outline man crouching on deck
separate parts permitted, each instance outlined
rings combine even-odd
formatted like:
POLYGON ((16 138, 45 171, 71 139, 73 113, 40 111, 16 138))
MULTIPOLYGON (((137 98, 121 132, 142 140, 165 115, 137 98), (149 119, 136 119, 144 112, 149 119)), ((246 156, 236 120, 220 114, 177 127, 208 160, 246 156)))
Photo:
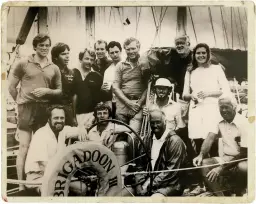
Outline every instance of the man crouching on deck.
MULTIPOLYGON (((180 137, 173 131, 169 130, 166 126, 166 122, 165 115, 160 109, 155 108, 150 110, 149 111, 150 121, 150 125, 152 130, 152 134, 144 138, 144 143, 151 157, 151 163, 153 171, 157 171, 177 169, 183 168, 185 166, 186 158, 186 148, 184 143, 180 137)), ((156 174, 153 174, 153 179, 152 192, 151 196, 181 196, 183 192, 183 187, 182 183, 183 171, 173 171, 169 172, 164 172, 156 174)), ((137 185, 136 190, 137 195, 148 195, 148 191, 150 187, 150 182, 149 178, 140 185, 137 185)), ((144 157, 144 163, 143 160, 138 161, 136 165, 139 171, 147 171, 146 161, 144 157)), ((146 174, 137 174, 135 177, 136 183, 141 183, 145 178, 146 174)), ((140 148, 141 150, 144 148, 140 148)))
MULTIPOLYGON (((65 146, 65 140, 68 138, 77 138, 81 141, 84 141, 86 136, 86 130, 83 130, 76 127, 65 126, 65 111, 63 106, 58 105, 54 105, 49 108, 49 117, 48 121, 45 126, 37 130, 33 136, 28 152, 26 161, 25 165, 26 181, 35 181, 42 182, 44 173, 48 162, 52 159, 57 152, 62 151, 65 146)), ((79 190, 81 189, 80 182, 78 183, 74 182, 70 187, 74 192, 77 184, 79 190)), ((40 187, 31 186, 27 185, 27 188, 31 188, 35 187, 37 192, 40 193, 40 187)))
MULTIPOLYGON (((93 128, 89 131, 86 137, 86 140, 91 141, 98 142, 110 148, 113 144, 116 138, 115 134, 126 132, 131 132, 128 128, 122 125, 116 124, 107 121, 105 122, 99 123, 93 128)), ((106 103, 98 103, 94 110, 94 116, 96 120, 96 122, 99 122, 104 120, 111 119, 112 115, 112 111, 110 106, 106 103)))

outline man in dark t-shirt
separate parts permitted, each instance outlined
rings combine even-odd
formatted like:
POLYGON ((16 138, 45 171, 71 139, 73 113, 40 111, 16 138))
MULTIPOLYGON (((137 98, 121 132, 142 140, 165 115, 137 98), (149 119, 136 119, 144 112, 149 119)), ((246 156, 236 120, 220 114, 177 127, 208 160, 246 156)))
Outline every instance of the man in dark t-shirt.
POLYGON ((94 119, 93 112, 96 106, 101 100, 101 96, 100 92, 103 80, 103 77, 97 72, 93 70, 92 66, 95 60, 96 56, 94 51, 87 49, 83 50, 85 51, 79 53, 79 58, 81 65, 78 69, 74 68, 74 80, 75 102, 75 110, 78 126, 82 126, 88 129, 92 124, 94 119))
POLYGON ((78 124, 77 123, 74 111, 74 71, 68 68, 69 59, 69 55, 70 49, 68 45, 63 43, 58 43, 52 48, 51 52, 52 58, 52 62, 58 66, 60 70, 61 74, 62 88, 62 95, 56 99, 55 98, 54 103, 64 105, 66 110, 66 116, 67 114, 66 121, 66 125, 72 126, 76 126, 78 124))

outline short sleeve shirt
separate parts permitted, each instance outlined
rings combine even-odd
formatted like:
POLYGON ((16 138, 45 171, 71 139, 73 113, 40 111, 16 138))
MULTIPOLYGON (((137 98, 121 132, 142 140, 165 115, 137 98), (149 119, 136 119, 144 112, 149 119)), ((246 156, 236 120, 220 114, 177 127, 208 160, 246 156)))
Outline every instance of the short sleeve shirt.
POLYGON ((103 80, 103 78, 99 73, 92 70, 88 73, 86 77, 84 78, 79 70, 75 68, 74 71, 74 91, 77 96, 77 101, 76 112, 77 114, 81 114, 93 112, 95 107, 101 100, 101 96, 100 92, 103 80))
POLYGON ((48 96, 40 97, 40 98, 35 96, 31 93, 34 89, 39 88, 62 89, 61 76, 59 68, 56 65, 49 61, 48 62, 44 67, 41 67, 40 64, 34 61, 34 55, 30 55, 27 59, 19 61, 12 69, 10 73, 15 78, 19 79, 20 83, 20 87, 16 102, 18 103, 16 104, 22 104, 32 102, 48 102, 52 99, 48 96))
POLYGON ((247 138, 248 122, 245 117, 241 115, 237 112, 234 120, 230 123, 224 120, 219 123, 219 131, 220 135, 222 138, 224 158, 225 162, 226 161, 240 153, 240 147, 246 147, 246 149, 248 145, 247 142, 247 138))
POLYGON ((173 102, 169 102, 167 105, 161 108, 164 113, 165 113, 167 122, 167 128, 170 130, 176 130, 180 128, 184 128, 185 126, 185 124, 183 120, 182 121, 181 112, 181 106, 177 103, 173 102))
POLYGON ((142 81, 143 75, 142 77, 142 73, 139 62, 134 68, 128 60, 125 61, 117 63, 115 79, 114 83, 118 84, 120 86, 119 87, 126 96, 135 96, 139 98, 143 93, 146 88, 146 83, 142 81))
POLYGON ((65 105, 73 103, 72 102, 72 98, 74 95, 74 71, 70 69, 66 68, 64 69, 60 69, 61 74, 62 88, 62 96, 58 99, 56 99, 56 103, 65 105))

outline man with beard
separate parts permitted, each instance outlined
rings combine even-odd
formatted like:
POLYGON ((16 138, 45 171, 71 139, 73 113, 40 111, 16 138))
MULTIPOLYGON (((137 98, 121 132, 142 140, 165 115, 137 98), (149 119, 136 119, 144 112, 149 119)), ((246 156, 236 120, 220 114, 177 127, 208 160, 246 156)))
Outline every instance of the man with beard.
POLYGON ((74 84, 75 82, 74 88, 75 92, 74 103, 75 110, 74 111, 76 114, 78 125, 88 129, 92 124, 94 119, 93 114, 94 109, 101 100, 101 96, 100 92, 102 84, 103 78, 99 73, 93 70, 92 66, 95 60, 96 56, 94 51, 86 48, 84 51, 79 53, 79 58, 81 65, 79 69, 74 68, 74 84))
POLYGON ((219 134, 215 134, 211 133, 204 141, 202 145, 200 154, 193 161, 195 166, 217 164, 221 164, 216 167, 203 168, 202 172, 206 186, 217 196, 223 196, 223 188, 218 180, 223 176, 228 175, 235 179, 237 186, 242 189, 246 187, 247 179, 247 161, 243 161, 226 164, 223 163, 233 161, 238 159, 247 158, 247 137, 248 121, 245 117, 236 112, 237 103, 235 98, 231 96, 221 96, 219 99, 219 107, 221 115, 223 118, 223 120, 219 122, 218 127, 215 128, 219 134), (210 158, 206 158, 211 148, 214 141, 219 138, 222 138, 222 143, 218 146, 222 149, 222 153, 217 157, 210 158))
MULTIPOLYGON (((33 47, 36 52, 26 59, 20 60, 11 70, 8 78, 9 82, 9 92, 18 105, 18 120, 19 150, 16 163, 18 179, 23 181, 24 177, 24 166, 27 153, 32 134, 34 132, 41 127, 44 126, 47 120, 46 110, 53 98, 60 96, 62 91, 61 75, 58 67, 50 61, 47 57, 51 44, 51 40, 49 36, 44 34, 38 34, 33 40, 33 47), (20 84, 19 92, 17 89, 18 84, 20 84)), ((24 190, 24 186, 20 184, 20 190, 24 190)))
MULTIPOLYGON (((124 132, 130 132, 130 130, 124 126, 122 125, 114 124, 110 122, 102 122, 97 125, 93 128, 91 129, 86 138, 86 140, 91 141, 95 141, 100 143, 110 148, 113 144, 115 140, 115 135, 113 134, 116 134, 124 132)), ((95 107, 94 114, 95 119, 96 117, 96 122, 99 122, 104 120, 111 119, 112 113, 110 106, 106 103, 100 103, 95 107)))
MULTIPOLYGON (((170 170, 184 168, 186 163, 186 149, 185 145, 179 136, 175 134, 175 132, 170 130, 166 128, 166 121, 165 114, 159 109, 152 109, 149 113, 150 119, 150 123, 152 134, 144 138, 143 141, 151 157, 151 164, 154 171, 170 170)), ((181 196, 184 190, 182 178, 184 177, 183 171, 170 171, 168 172, 164 172, 153 175, 153 180, 152 189, 153 191, 151 196, 181 196)), ((146 178, 146 174, 136 174, 135 177, 136 183, 143 183, 136 186, 136 193, 141 196, 147 194, 150 186, 149 178, 144 182, 143 182, 146 178)), ((148 167, 146 164, 144 156, 141 160, 136 161, 136 166, 139 171, 148 171, 148 167)), ((145 153, 142 147, 140 147, 141 155, 145 153)))
MULTIPOLYGON (((173 86, 168 79, 164 78, 159 78, 155 83, 154 87, 154 91, 156 95, 156 98, 154 103, 158 108, 164 112, 166 116, 167 128, 174 131, 175 130, 181 129, 185 127, 185 123, 183 121, 181 117, 181 108, 179 104, 172 100, 171 101, 170 95, 173 91, 174 84, 173 86)), ((143 114, 146 115, 148 114, 148 108, 145 107, 143 110, 143 114)), ((151 108, 150 106, 149 109, 151 108)))
POLYGON ((51 49, 52 62, 58 66, 60 70, 61 74, 62 84, 62 96, 57 99, 56 99, 55 103, 64 105, 67 112, 66 119, 66 124, 72 126, 77 126, 76 115, 75 117, 74 108, 74 71, 68 68, 69 59, 69 55, 70 49, 68 45, 63 43, 58 43, 51 49))
POLYGON ((117 115, 116 113, 116 118, 130 125, 136 132, 140 131, 142 120, 142 105, 145 103, 147 86, 147 81, 142 79, 143 77, 140 63, 139 62, 139 57, 140 43, 136 38, 131 37, 131 38, 126 39, 123 46, 125 50, 127 55, 127 59, 117 64, 116 71, 115 80, 113 84, 113 91, 116 96, 116 104, 117 110, 116 108, 117 115))
MULTIPOLYGON (((69 138, 77 138, 81 141, 84 141, 86 136, 86 130, 75 127, 65 126, 65 111, 63 106, 59 105, 53 105, 48 109, 49 118, 47 124, 43 127, 37 130, 33 136, 28 152, 26 161, 25 165, 26 181, 37 181, 39 182, 43 180, 43 176, 48 163, 57 153, 63 151, 65 144, 65 140, 69 138)), ((36 187, 37 192, 40 193, 40 187, 36 187)), ((28 188, 35 188, 35 186, 31 186, 27 185, 28 188)), ((72 184, 74 186, 78 184, 72 184)))
POLYGON ((96 54, 97 58, 94 63, 93 66, 94 70, 100 73, 102 76, 103 78, 106 69, 109 67, 112 62, 112 61, 107 58, 107 45, 108 45, 106 41, 102 40, 99 40, 95 42, 94 47, 96 54))

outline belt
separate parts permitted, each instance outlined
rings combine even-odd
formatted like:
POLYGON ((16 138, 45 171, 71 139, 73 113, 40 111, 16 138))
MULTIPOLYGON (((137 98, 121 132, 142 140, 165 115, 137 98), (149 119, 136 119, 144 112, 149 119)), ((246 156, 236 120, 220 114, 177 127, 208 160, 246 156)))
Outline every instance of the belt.
POLYGON ((126 95, 126 97, 130 100, 137 100, 141 97, 134 96, 130 96, 126 95))

